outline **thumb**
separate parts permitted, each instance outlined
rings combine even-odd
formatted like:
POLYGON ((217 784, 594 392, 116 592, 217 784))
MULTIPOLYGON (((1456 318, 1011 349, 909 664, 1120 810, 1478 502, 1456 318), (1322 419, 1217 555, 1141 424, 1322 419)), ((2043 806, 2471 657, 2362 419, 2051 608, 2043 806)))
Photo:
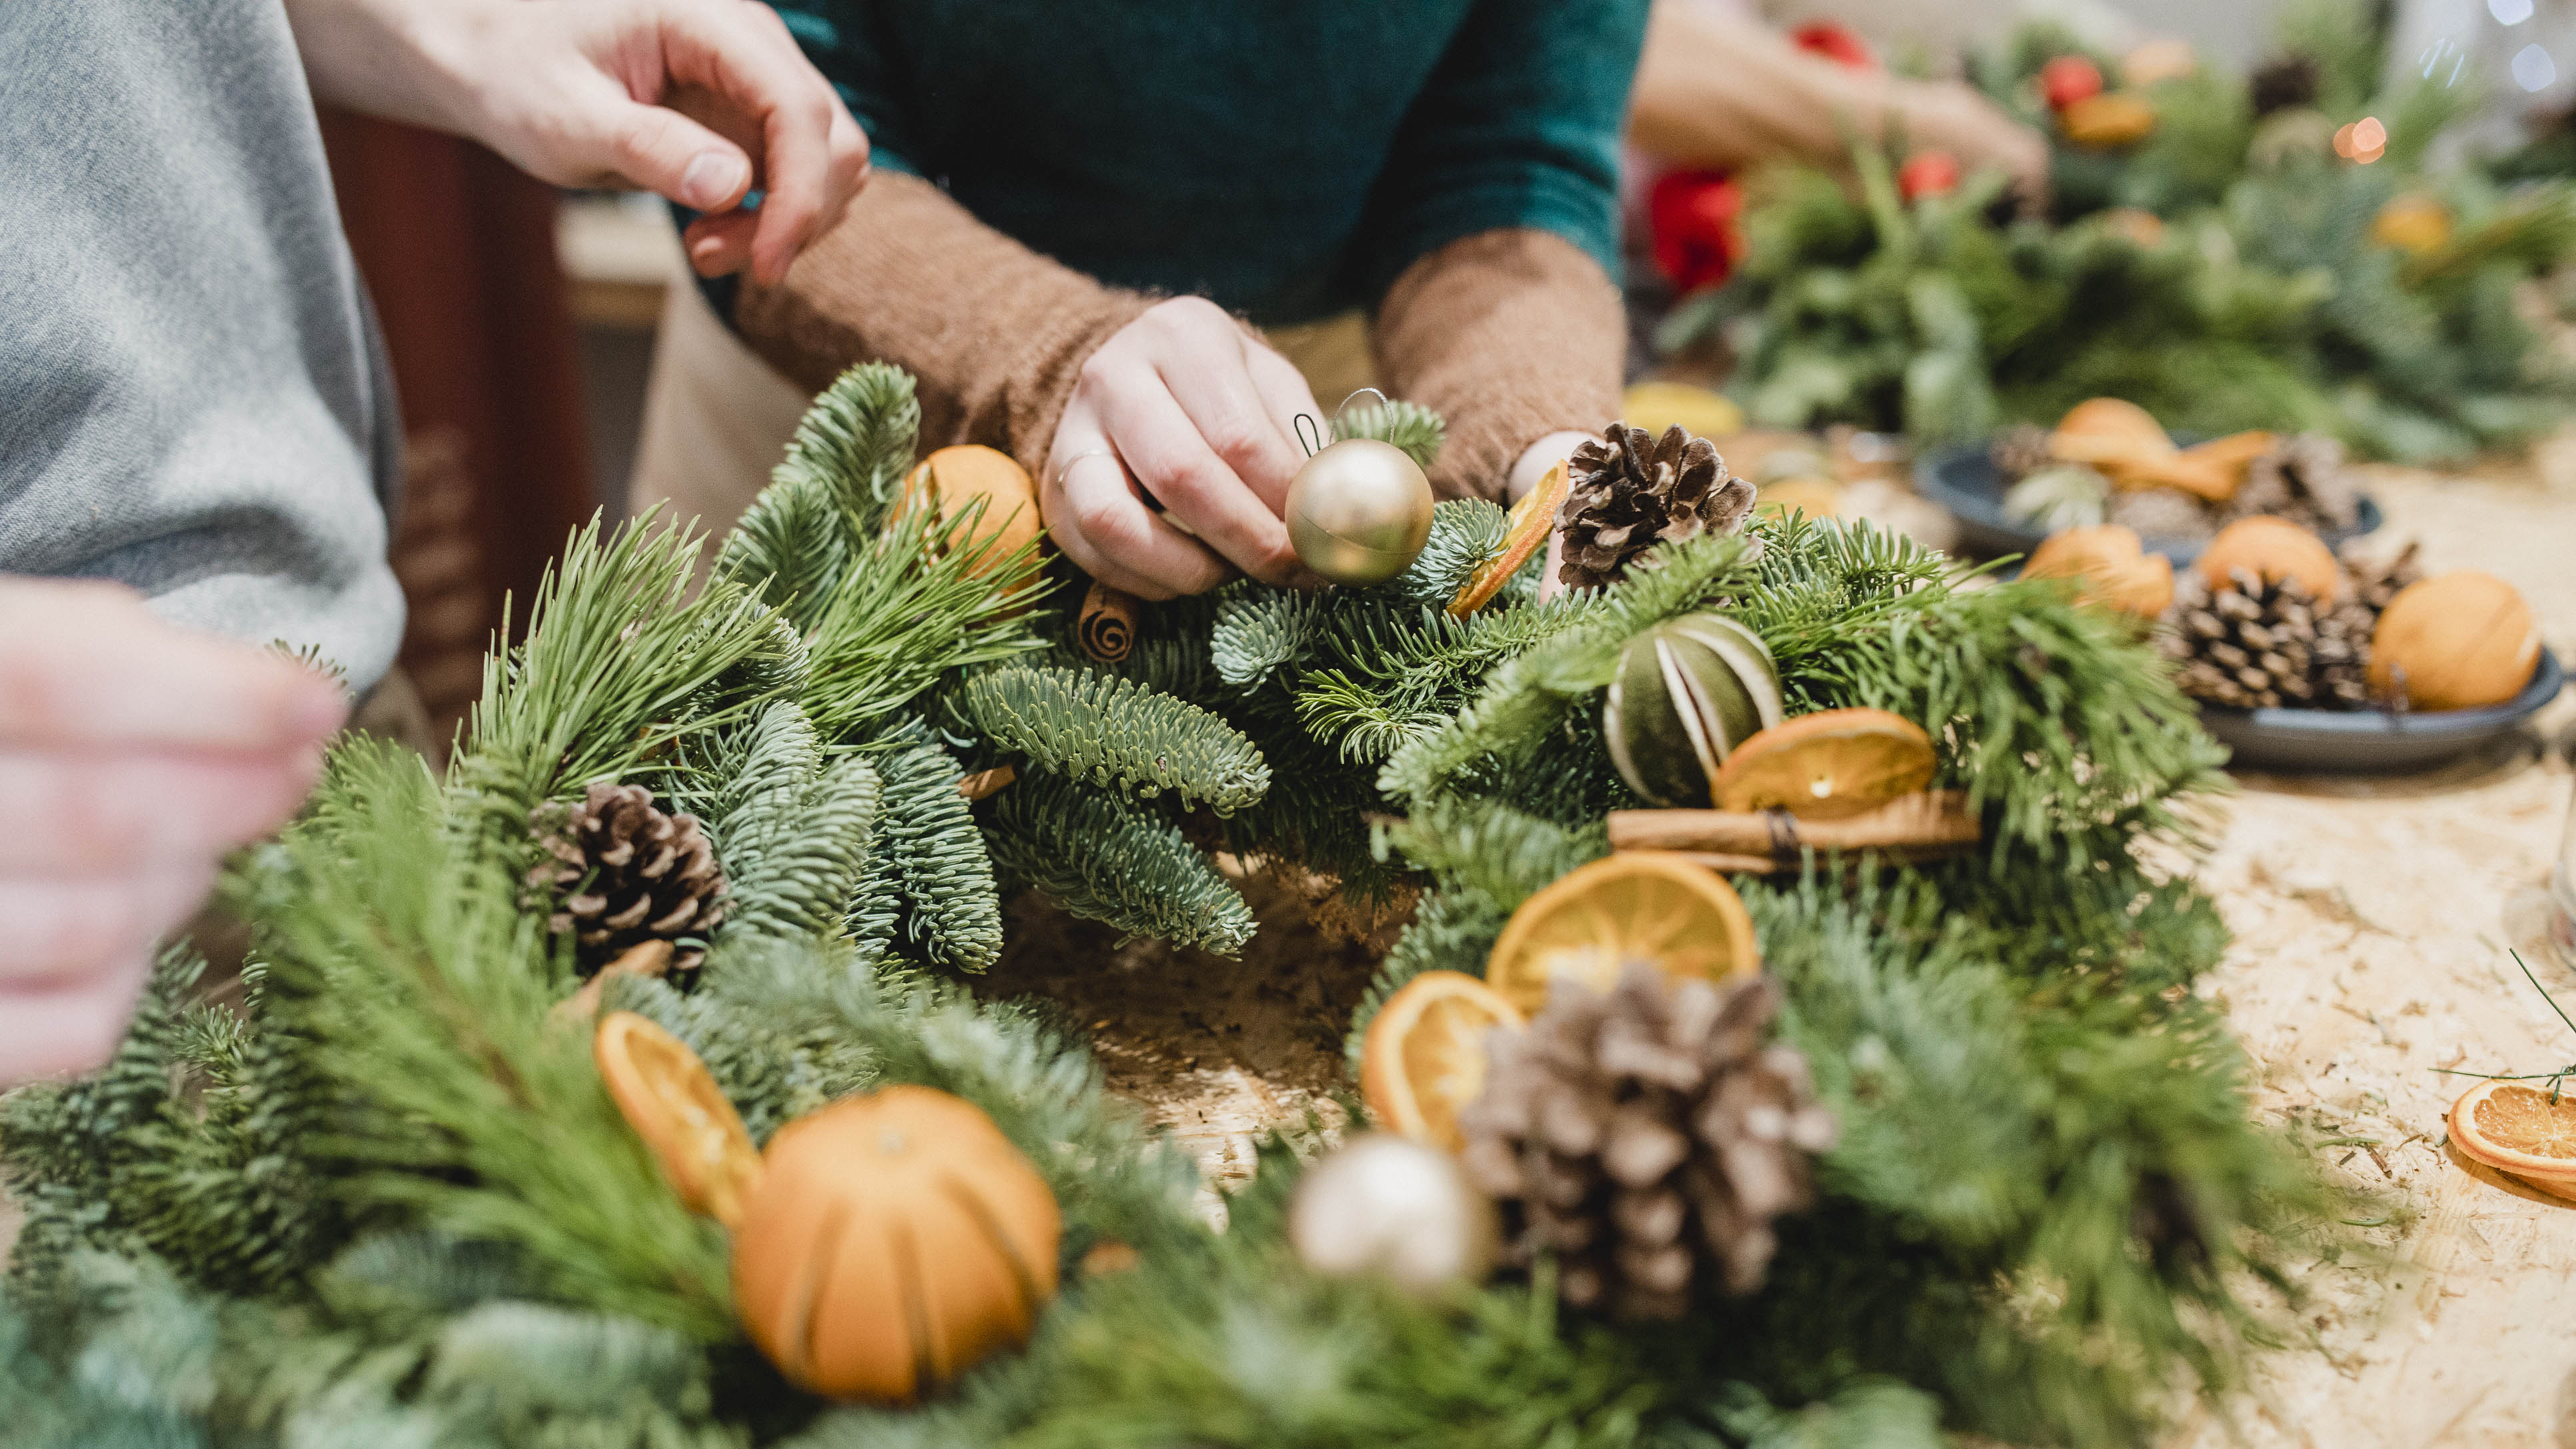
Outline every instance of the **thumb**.
POLYGON ((749 190, 753 179, 753 164, 740 146, 675 110, 620 99, 604 119, 602 165, 633 185, 652 191, 699 212, 720 212, 735 206, 749 190))

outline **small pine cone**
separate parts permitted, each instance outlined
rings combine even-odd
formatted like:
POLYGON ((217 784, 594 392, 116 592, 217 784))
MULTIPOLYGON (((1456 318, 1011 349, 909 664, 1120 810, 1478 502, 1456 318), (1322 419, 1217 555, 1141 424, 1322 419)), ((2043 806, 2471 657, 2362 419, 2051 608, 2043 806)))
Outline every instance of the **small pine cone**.
POLYGON ((2179 489, 2158 488, 2122 492, 2115 497, 2107 521, 2128 527, 2144 538, 2202 541, 2214 536, 2215 529, 2209 508, 2194 496, 2179 489))
POLYGON ((2358 482, 2347 462, 2344 447, 2338 440, 2324 435, 2303 433, 2288 437, 2250 463, 2242 485, 2225 507, 2225 522, 2256 515, 2276 515, 2318 532, 2350 529, 2358 523, 2360 494, 2358 482))
POLYGON ((2248 571, 2235 570, 2226 585, 2210 589, 2194 570, 2177 581, 2177 598, 2163 646, 2166 657, 2176 660, 2175 685, 2188 696, 2228 709, 2284 706, 2345 707, 2352 691, 2343 686, 2362 669, 2352 660, 2366 656, 2366 625, 2356 646, 2345 603, 2323 608, 2294 579, 2268 585, 2248 571))
POLYGON ((2348 596, 2367 609, 2374 619, 2402 589, 2426 576, 2418 558, 2421 544, 2410 542, 2395 557, 2375 559, 2356 539, 2343 547, 2340 559, 2349 585, 2348 596))
POLYGON ((2048 430, 2035 424, 2023 423, 2010 426, 1995 436, 1989 447, 1989 459, 2008 484, 2046 467, 2052 462, 2048 430))
POLYGON ((1736 1295, 1758 1288, 1776 1244, 1771 1221, 1812 1201, 1809 1156, 1832 1144, 1833 1116, 1815 1103, 1805 1061, 1796 1049, 1769 1041, 1779 990, 1768 977, 1728 985, 1671 979, 1649 962, 1631 962, 1606 996, 1564 981, 1525 1032, 1495 1041, 1483 1091, 1461 1116, 1463 1169, 1504 1208, 1516 1261, 1526 1264, 1543 1251, 1556 1255, 1560 1296, 1570 1305, 1627 1318, 1678 1318, 1707 1279, 1736 1295))
POLYGON ((593 781, 580 807, 542 806, 530 817, 547 857, 525 877, 533 899, 551 906, 550 930, 574 935, 581 974, 588 976, 635 945, 657 939, 680 943, 671 965, 676 972, 694 968, 704 957, 704 942, 727 914, 726 880, 696 816, 663 812, 644 786, 593 781))
POLYGON ((1642 430, 1614 422, 1600 438, 1580 444, 1569 461, 1569 492, 1557 518, 1565 534, 1560 580, 1571 587, 1597 587, 1619 578, 1635 558, 1662 541, 1688 539, 1704 531, 1726 533, 1741 528, 1755 497, 1751 484, 1731 476, 1713 444, 1673 426, 1658 440, 1642 430))

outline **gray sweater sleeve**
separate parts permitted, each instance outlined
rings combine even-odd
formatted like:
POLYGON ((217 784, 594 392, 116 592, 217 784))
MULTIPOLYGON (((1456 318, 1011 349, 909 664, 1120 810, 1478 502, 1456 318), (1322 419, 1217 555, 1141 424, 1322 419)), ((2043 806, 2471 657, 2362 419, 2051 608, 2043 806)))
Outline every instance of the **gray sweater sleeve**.
POLYGON ((402 630, 402 599, 385 557, 400 452, 394 399, 370 312, 340 227, 313 109, 282 8, 273 0, 37 0, 0 6, 0 135, 10 138, 0 191, 0 572, 119 580, 144 591, 163 618, 252 641, 315 644, 363 689, 388 669, 402 630))

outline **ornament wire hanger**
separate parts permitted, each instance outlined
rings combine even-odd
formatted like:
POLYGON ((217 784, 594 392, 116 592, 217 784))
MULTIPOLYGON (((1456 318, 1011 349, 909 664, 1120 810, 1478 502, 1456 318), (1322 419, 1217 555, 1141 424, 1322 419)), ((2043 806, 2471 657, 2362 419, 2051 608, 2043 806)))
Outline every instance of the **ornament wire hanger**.
MULTIPOLYGON (((1302 411, 1294 416, 1292 427, 1310 459, 1327 444, 1323 441, 1324 427, 1312 415, 1302 411)), ((1355 399, 1363 393, 1377 396, 1381 408, 1391 405, 1390 398, 1376 387, 1363 387, 1348 394, 1333 414, 1331 428, 1334 442, 1344 438, 1341 421, 1355 399)))

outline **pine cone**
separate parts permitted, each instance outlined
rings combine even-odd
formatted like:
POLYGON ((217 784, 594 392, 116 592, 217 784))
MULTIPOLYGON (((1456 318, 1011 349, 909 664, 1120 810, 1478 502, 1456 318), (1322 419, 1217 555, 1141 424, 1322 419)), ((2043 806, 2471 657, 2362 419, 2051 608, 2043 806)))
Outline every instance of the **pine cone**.
POLYGON ((2418 560, 2420 545, 2411 541, 2395 556, 2384 559, 2373 558, 2357 539, 2346 544, 2339 553, 2349 587, 2348 596, 2368 610, 2374 619, 2401 590, 2426 576, 2418 560))
POLYGON ((2193 569, 2179 574, 2163 648, 2179 665, 2175 682, 2185 694, 2225 708, 2357 708, 2367 703, 2366 669, 2370 626, 2365 622, 2356 633, 2344 607, 2319 608, 2295 579, 2267 585, 2248 570, 2236 570, 2227 586, 2213 589, 2193 569))
POLYGON ((2108 522, 2128 527, 2144 538, 2180 539, 2188 541, 2205 540, 2215 535, 2215 528, 2208 508, 2197 497, 2176 488, 2155 488, 2117 493, 2108 516, 2108 522))
POLYGON ((1758 1288, 1776 1244, 1771 1219, 1807 1206, 1813 1197, 1808 1156, 1832 1143, 1833 1116, 1814 1102, 1805 1059, 1795 1048, 1769 1041, 1779 988, 1768 976, 1741 983, 1675 982, 1649 962, 1631 962, 1607 996, 1564 981, 1526 1032, 1494 1038, 1485 1088, 1459 1119, 1465 1137, 1461 1161, 1469 1179, 1503 1205, 1517 1262, 1553 1252, 1565 1302, 1630 1318, 1674 1318, 1687 1311, 1695 1281, 1712 1272, 1729 1294, 1758 1288))
POLYGON ((1994 438, 1988 449, 1989 459, 2006 481, 2011 482, 2048 466, 2052 461, 2049 445, 2049 431, 2035 424, 2023 423, 2006 428, 1994 438))
POLYGON ((2242 485, 2225 507, 2221 523, 2256 515, 2278 515, 2314 532, 2351 529, 2359 518, 2359 488, 2346 462, 2342 443, 2320 434, 2296 434, 2250 463, 2242 485))
POLYGON ((1661 541, 1691 538, 1704 531, 1733 532, 1742 525, 1756 497, 1751 484, 1730 475, 1712 443, 1672 426, 1658 440, 1640 429, 1613 422, 1602 438, 1579 445, 1570 459, 1570 490, 1557 518, 1565 533, 1561 581, 1572 587, 1596 587, 1619 577, 1634 558, 1661 541))
POLYGON ((580 807, 542 806, 530 816, 547 856, 525 879, 533 897, 553 900, 550 930, 575 935, 581 974, 588 976, 635 945, 658 938, 676 943, 673 971, 693 969, 704 956, 704 941, 727 915, 726 880, 696 816, 661 811, 645 786, 593 781, 580 807))
POLYGON ((2286 55, 2268 62, 2257 69, 2249 79, 2249 96, 2255 117, 2260 118, 2281 110, 2313 105, 2318 97, 2321 77, 2319 65, 2313 57, 2302 55, 2286 55))

